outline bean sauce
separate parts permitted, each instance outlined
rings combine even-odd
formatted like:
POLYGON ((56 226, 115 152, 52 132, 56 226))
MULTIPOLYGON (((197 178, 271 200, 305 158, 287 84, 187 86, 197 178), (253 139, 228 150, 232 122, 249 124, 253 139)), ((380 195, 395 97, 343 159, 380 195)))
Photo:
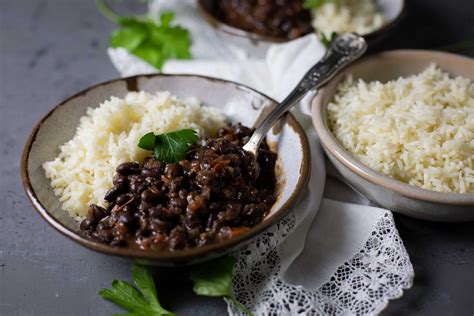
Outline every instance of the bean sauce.
POLYGON ((294 39, 314 31, 311 22, 311 13, 303 7, 303 0, 215 0, 213 9, 216 16, 224 22, 237 28, 262 35, 280 38, 294 39))
POLYGON ((106 208, 95 205, 91 206, 85 219, 81 222, 80 229, 89 238, 112 245, 171 251, 201 246, 238 236, 262 221, 276 200, 276 186, 275 167, 277 156, 264 141, 259 149, 258 160, 260 170, 257 177, 252 155, 244 151, 242 147, 248 140, 253 130, 238 123, 219 129, 217 137, 206 139, 188 149, 186 159, 176 163, 166 163, 151 156, 146 158, 142 166, 135 162, 127 162, 117 166, 113 181, 113 186, 104 197, 108 204, 106 208))

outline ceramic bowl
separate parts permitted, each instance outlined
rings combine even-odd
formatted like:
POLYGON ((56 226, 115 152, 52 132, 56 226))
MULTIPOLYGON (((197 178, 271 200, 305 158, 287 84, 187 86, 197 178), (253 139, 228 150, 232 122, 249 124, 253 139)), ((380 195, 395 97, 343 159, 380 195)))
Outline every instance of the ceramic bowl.
POLYGON ((326 108, 328 103, 332 101, 338 84, 346 75, 350 74, 356 79, 360 78, 369 81, 377 80, 383 82, 403 76, 407 76, 421 72, 431 64, 435 63, 443 69, 454 76, 463 76, 474 80, 474 59, 467 58, 452 54, 431 51, 413 50, 397 50, 373 55, 357 62, 347 67, 331 80, 318 94, 312 101, 312 108, 313 122, 327 156, 348 183, 375 203, 394 211, 413 217, 426 220, 452 222, 474 220, 474 194, 444 193, 418 188, 377 173, 360 162, 350 153, 343 148, 328 129, 326 108))
POLYGON ((238 121, 248 126, 253 126, 260 117, 262 110, 275 105, 275 101, 247 87, 227 81, 192 75, 142 75, 106 82, 89 88, 67 99, 51 110, 34 128, 25 146, 21 163, 22 180, 27 194, 33 205, 44 219, 60 232, 81 245, 102 253, 140 260, 143 264, 166 265, 191 264, 210 259, 233 251, 251 241, 277 222, 292 209, 303 192, 309 178, 310 160, 309 144, 305 132, 292 115, 288 114, 267 134, 267 141, 278 154, 277 172, 278 176, 278 200, 263 221, 238 237, 218 243, 198 248, 173 252, 149 251, 109 246, 84 238, 78 231, 78 223, 69 217, 65 211, 61 210, 59 199, 54 195, 48 179, 45 176, 42 164, 53 159, 58 155, 58 147, 73 137, 79 118, 85 114, 88 107, 95 107, 112 96, 124 97, 127 92, 142 90, 151 92, 160 91, 168 91, 179 97, 196 97, 202 101, 204 105, 220 108, 230 121, 238 121))
MULTIPOLYGON (((258 57, 264 57, 268 48, 271 44, 287 42, 288 38, 282 38, 265 36, 255 33, 239 29, 223 22, 216 15, 213 6, 216 0, 198 0, 197 3, 201 13, 204 18, 216 31, 218 35, 222 38, 238 47, 244 47, 249 54, 258 57)), ((376 0, 377 4, 387 19, 387 23, 380 28, 364 36, 371 48, 376 45, 389 34, 403 17, 405 10, 405 0, 376 0)))

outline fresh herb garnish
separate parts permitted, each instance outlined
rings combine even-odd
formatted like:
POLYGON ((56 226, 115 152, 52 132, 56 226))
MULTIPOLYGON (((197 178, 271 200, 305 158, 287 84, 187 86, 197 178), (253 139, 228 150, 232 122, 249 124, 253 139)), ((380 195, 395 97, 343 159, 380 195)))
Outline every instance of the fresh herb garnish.
POLYGON ((338 1, 336 0, 305 0, 303 6, 304 8, 309 9, 316 9, 322 6, 323 4, 328 3, 335 3, 338 1))
POLYGON ((191 44, 191 40, 189 32, 185 28, 178 26, 172 26, 171 23, 175 16, 173 12, 163 12, 160 16, 160 21, 157 23, 149 17, 123 17, 117 15, 109 9, 104 0, 96 0, 96 4, 98 8, 107 19, 121 26, 112 33, 109 42, 109 46, 114 48, 121 47, 126 49, 131 53, 140 58, 146 61, 158 69, 161 70, 166 60, 171 59, 191 59, 191 54, 190 50, 191 44))
POLYGON ((133 316, 144 316, 149 315, 156 316, 175 315, 175 314, 164 309, 160 304, 156 293, 155 284, 152 275, 143 267, 136 265, 132 265, 132 277, 137 287, 136 288, 127 282, 119 280, 113 280, 112 285, 112 289, 101 289, 98 294, 103 298, 111 301, 130 312, 128 315, 133 316))
POLYGON ((323 45, 328 49, 331 43, 338 35, 338 33, 333 31, 330 37, 331 38, 325 37, 327 36, 323 33, 321 33, 320 38, 323 45))
POLYGON ((230 256, 226 256, 194 267, 191 272, 191 278, 194 283, 193 289, 196 294, 204 296, 223 297, 230 301, 243 312, 249 315, 253 315, 249 309, 235 299, 232 293, 232 281, 233 271, 236 261, 234 257, 230 256))
POLYGON ((184 159, 190 144, 196 143, 199 139, 199 138, 195 130, 189 129, 182 129, 184 130, 173 131, 173 132, 156 135, 152 132, 144 135, 140 140, 138 146, 143 149, 154 151, 155 158, 166 162, 178 162, 184 159))
MULTIPOLYGON (((136 287, 122 280, 113 280, 112 285, 112 289, 101 289, 98 294, 103 298, 111 301, 129 311, 130 313, 122 315, 139 316, 172 316, 176 314, 164 309, 161 305, 158 299, 155 286, 152 275, 148 272, 146 268, 138 265, 132 265, 132 277, 136 287)), ((222 297, 233 303, 237 308, 250 316, 254 314, 245 306, 236 300, 232 293, 232 283, 233 271, 236 261, 235 257, 229 256, 225 256, 212 261, 201 264, 192 268, 190 276, 194 283, 193 291, 198 295, 216 297, 222 297)))

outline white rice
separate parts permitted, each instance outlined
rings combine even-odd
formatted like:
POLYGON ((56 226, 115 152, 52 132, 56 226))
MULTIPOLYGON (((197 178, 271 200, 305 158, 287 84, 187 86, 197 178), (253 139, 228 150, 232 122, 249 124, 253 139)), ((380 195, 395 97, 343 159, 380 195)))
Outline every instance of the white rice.
POLYGON ((354 32, 363 35, 371 32, 382 27, 385 23, 386 19, 377 6, 375 0, 339 0, 332 2, 328 2, 315 9, 312 10, 313 20, 313 26, 319 34, 323 33, 329 38, 333 32, 340 34, 346 32, 354 32))
POLYGON ((61 147, 58 157, 54 160, 43 164, 46 175, 50 180, 55 193, 60 199, 63 209, 79 221, 84 218, 90 204, 104 205, 103 197, 112 184, 112 179, 116 166, 123 162, 132 161, 141 162, 148 152, 137 147, 139 139, 148 132, 162 133, 185 128, 196 129, 202 136, 214 134, 218 128, 222 127, 225 123, 223 115, 215 108, 201 106, 199 101, 194 98, 180 100, 166 92, 160 92, 153 94, 142 92, 131 92, 123 99, 113 97, 96 108, 89 108, 86 115, 80 119, 80 123, 73 138, 61 147))
POLYGON ((349 77, 339 85, 334 101, 328 105, 328 117, 331 130, 343 147, 357 156, 364 164, 377 171, 398 180, 426 189, 442 192, 474 193, 474 172, 473 168, 474 146, 474 84, 469 79, 461 77, 452 78, 433 64, 420 74, 383 83, 377 81, 373 82, 355 81, 349 77))

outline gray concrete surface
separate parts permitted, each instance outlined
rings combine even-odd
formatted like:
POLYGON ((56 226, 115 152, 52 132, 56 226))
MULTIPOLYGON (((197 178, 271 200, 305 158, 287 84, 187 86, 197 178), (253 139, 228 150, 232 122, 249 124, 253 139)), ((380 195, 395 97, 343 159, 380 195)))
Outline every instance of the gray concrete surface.
MULTIPOLYGON (((52 229, 35 212, 24 195, 19 176, 19 158, 21 150, 32 127, 47 111, 64 98, 95 83, 119 76, 106 57, 107 36, 114 27, 98 14, 92 0, 0 0, 0 180, 0 315, 108 315, 120 310, 96 295, 100 288, 108 286, 114 278, 129 279, 129 263, 87 250, 75 244, 52 229)), ((445 224, 429 223, 397 216, 397 225, 410 255, 416 271, 415 286, 400 299, 392 302, 382 314, 389 315, 474 315, 474 224, 445 224)), ((470 0, 411 0, 409 15, 402 26, 380 49, 397 48, 434 48, 461 40, 474 38, 474 2, 470 0)), ((225 304, 219 299, 206 299, 193 295, 186 269, 153 269, 162 304, 181 315, 225 315, 225 304)), ((462 52, 474 57, 474 49, 462 52)), ((129 5, 135 10, 140 4, 129 5)))

